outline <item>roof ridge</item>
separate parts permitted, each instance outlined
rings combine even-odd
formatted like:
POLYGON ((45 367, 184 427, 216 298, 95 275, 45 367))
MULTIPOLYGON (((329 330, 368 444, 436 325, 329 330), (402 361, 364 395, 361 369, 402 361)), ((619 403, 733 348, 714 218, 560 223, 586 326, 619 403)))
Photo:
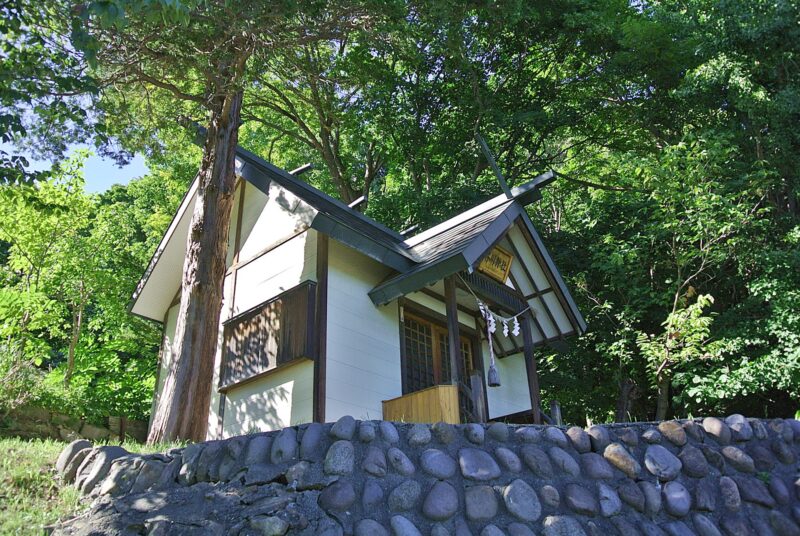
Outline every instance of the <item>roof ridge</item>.
POLYGON ((289 182, 301 189, 309 190, 310 192, 320 196, 340 209, 348 212, 355 217, 368 224, 390 237, 399 244, 404 241, 404 237, 398 232, 370 217, 356 210, 305 181, 299 179, 291 174, 287 171, 269 162, 255 154, 237 145, 237 155, 241 157, 249 163, 256 166, 265 167, 271 174, 276 175, 283 181, 289 182))

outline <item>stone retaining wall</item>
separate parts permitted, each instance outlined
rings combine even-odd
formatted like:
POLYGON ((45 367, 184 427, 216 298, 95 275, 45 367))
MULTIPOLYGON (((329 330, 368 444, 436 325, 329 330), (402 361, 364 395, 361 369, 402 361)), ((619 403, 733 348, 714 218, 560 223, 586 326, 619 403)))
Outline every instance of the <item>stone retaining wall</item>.
POLYGON ((725 419, 709 418, 698 420, 573 428, 542 426, 411 424, 355 420, 346 416, 334 424, 308 424, 275 432, 196 444, 159 454, 133 455, 118 447, 93 447, 86 441, 68 445, 57 462, 58 473, 95 501, 88 513, 57 528, 58 534, 294 534, 419 535, 599 535, 800 536, 800 483, 797 464, 800 451, 800 422, 789 420, 757 420, 734 415, 725 419))
POLYGON ((82 419, 50 411, 42 408, 24 407, 13 411, 4 419, 0 420, 0 435, 20 437, 27 439, 55 439, 65 441, 71 441, 81 438, 93 440, 119 440, 122 430, 127 438, 142 442, 146 441, 148 422, 125 419, 124 426, 120 417, 107 417, 102 424, 92 424, 82 419))

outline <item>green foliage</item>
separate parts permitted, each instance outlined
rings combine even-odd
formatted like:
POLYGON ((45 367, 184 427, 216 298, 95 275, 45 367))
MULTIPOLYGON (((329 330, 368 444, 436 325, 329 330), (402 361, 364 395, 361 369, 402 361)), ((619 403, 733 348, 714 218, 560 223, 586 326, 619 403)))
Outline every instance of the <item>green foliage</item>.
POLYGON ((72 486, 61 486, 54 477, 54 463, 66 444, 62 442, 50 440, 37 440, 29 441, 13 438, 0 438, 0 448, 6 455, 0 459, 0 497, 2 497, 2 514, 0 518, 0 534, 41 534, 46 526, 75 514, 79 507, 80 492, 72 486))
MULTIPOLYGON (((98 197, 82 195, 74 166, 40 187, 3 190, 0 304, 4 370, 49 375, 39 383, 46 403, 141 415, 146 412, 157 333, 125 312, 125 303, 199 161, 199 152, 177 122, 206 121, 209 91, 232 83, 245 92, 240 143, 288 169, 312 161, 316 169, 302 177, 346 201, 367 194, 366 213, 394 227, 430 226, 500 191, 473 137, 478 131, 487 139, 512 186, 552 167, 562 174, 530 211, 591 328, 562 352, 548 350, 540 356, 543 396, 559 399, 568 420, 649 419, 657 412, 659 390, 669 415, 731 412, 786 416, 800 394, 800 198, 800 70, 800 8, 797 3, 762 0, 628 2, 620 0, 471 4, 461 2, 280 4, 274 13, 288 25, 281 26, 249 1, 231 18, 231 4, 151 1, 87 2, 75 12, 69 37, 82 53, 49 58, 47 65, 87 66, 92 77, 115 81, 86 102, 92 117, 116 119, 95 129, 100 139, 116 138, 123 149, 147 152, 153 173, 98 197), (207 79, 204 69, 238 53, 250 45, 241 77, 207 79), (87 316, 75 345, 74 378, 65 388, 65 359, 80 310, 87 316), (290 31, 296 23, 314 32, 337 28, 328 39, 297 43, 290 31), (153 54, 131 63, 130 55, 146 32, 153 54), (335 26, 354 12, 364 24, 335 26), (249 45, 230 36, 231 28, 250 37, 249 45), (270 23, 254 28, 248 22, 264 15, 270 23), (273 46, 276 35, 287 36, 286 46, 273 46), (214 22, 220 18, 236 23, 222 29, 214 22)), ((16 93, 0 93, 1 111, 39 101, 56 119, 25 130, 8 128, 16 136, 63 146, 64 134, 44 135, 72 112, 48 98, 42 84, 50 81, 29 59, 41 49, 42 31, 34 30, 19 54, 13 51, 0 72, 11 73, 13 60, 25 64, 24 75, 42 85, 9 85, 16 93)), ((93 82, 69 68, 60 82, 85 91, 93 82)), ((26 40, 19 1, 6 24, 26 40)), ((70 25, 71 16, 35 9, 30 16, 70 25)))
POLYGON ((27 402, 94 420, 113 414, 142 419, 148 416, 154 383, 155 364, 160 335, 154 325, 129 314, 126 307, 131 294, 187 185, 186 178, 172 179, 157 168, 150 176, 138 179, 126 187, 115 187, 98 197, 84 194, 81 165, 83 154, 64 165, 58 175, 34 186, 0 186, 0 238, 7 247, 0 271, 0 332, 3 342, 0 364, 4 373, 0 396, 0 407, 4 412, 27 402))

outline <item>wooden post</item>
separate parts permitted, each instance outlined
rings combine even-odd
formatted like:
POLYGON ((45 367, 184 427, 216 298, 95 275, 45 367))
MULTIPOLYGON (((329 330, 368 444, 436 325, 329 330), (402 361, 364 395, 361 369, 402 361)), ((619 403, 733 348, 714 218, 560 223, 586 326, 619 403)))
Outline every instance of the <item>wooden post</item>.
POLYGON ((313 421, 325 423, 326 415, 326 380, 327 358, 327 316, 328 294, 329 250, 329 242, 328 235, 317 232, 317 284, 316 307, 316 354, 314 364, 313 411, 313 421))
POLYGON ((523 337, 524 353, 529 392, 534 424, 542 424, 541 409, 541 402, 538 375, 533 346, 533 340, 531 332, 531 313, 529 312, 523 315, 521 325, 523 337))
POLYGON ((451 375, 450 381, 454 384, 458 384, 461 378, 460 340, 457 303, 456 298, 456 282, 454 276, 449 276, 444 279, 446 312, 448 336, 449 356, 451 375))
POLYGON ((560 405, 558 400, 552 400, 550 404, 551 413, 550 415, 553 422, 552 424, 560 426, 563 424, 560 405))
POLYGON ((485 395, 483 387, 483 376, 480 372, 475 372, 470 378, 472 397, 472 402, 474 409, 474 413, 478 422, 483 423, 488 421, 488 416, 486 413, 485 401, 484 399, 485 395))

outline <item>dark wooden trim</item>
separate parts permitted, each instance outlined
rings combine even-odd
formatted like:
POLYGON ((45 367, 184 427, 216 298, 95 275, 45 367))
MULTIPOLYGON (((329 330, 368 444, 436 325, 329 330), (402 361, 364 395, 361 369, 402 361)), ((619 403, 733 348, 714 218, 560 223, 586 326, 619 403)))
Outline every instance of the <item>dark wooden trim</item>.
MULTIPOLYGON (((548 338, 543 328, 536 317, 536 312, 531 309, 531 317, 535 325, 541 336, 543 345, 548 339, 548 338)), ((513 283, 515 287, 519 288, 517 279, 512 275, 511 278, 513 283)), ((531 280, 531 286, 535 289, 535 285, 531 280)), ((561 331, 556 327, 557 334, 561 331)))
MULTIPOLYGON (((234 311, 238 272, 235 266, 237 265, 241 246, 241 236, 244 204, 246 188, 246 181, 239 179, 239 186, 240 192, 237 213, 236 226, 234 234, 234 253, 232 261, 231 278, 231 292, 229 308, 229 316, 232 316, 234 311)), ((227 396, 225 392, 220 391, 218 404, 217 421, 218 437, 222 438, 224 431, 224 416, 227 396)), ((220 360, 218 374, 221 379, 224 369, 224 361, 225 357, 222 353, 222 349, 220 347, 220 360)))
POLYGON ((170 304, 167 309, 168 310, 176 305, 180 303, 180 299, 182 287, 182 284, 179 284, 178 290, 176 292, 170 304))
MULTIPOLYGON (((445 297, 442 295, 427 287, 424 287, 416 291, 438 300, 444 304, 445 302, 445 297)), ((477 309, 470 309, 458 303, 458 309, 462 312, 471 316, 475 316, 477 312, 477 309)))
POLYGON ((490 278, 474 272, 470 274, 466 273, 462 274, 458 284, 467 291, 481 296, 484 300, 509 313, 516 314, 527 305, 522 295, 518 290, 499 283, 490 278))
MULTIPOLYGON (((477 333, 470 337, 473 347, 473 362, 477 364, 477 367, 480 372, 483 389, 483 402, 486 420, 486 422, 490 420, 489 414, 488 395, 486 377, 486 369, 483 357, 481 330, 477 333)), ((476 325, 480 325, 477 315, 476 318, 476 325)))
MULTIPOLYGON (((523 236, 537 261, 540 265, 545 276, 551 288, 554 289, 558 286, 546 262, 541 253, 536 246, 532 238, 521 217, 515 223, 523 236)), ((572 309, 561 292, 556 292, 556 297, 565 313, 573 326, 581 326, 574 314, 572 309)), ((549 308, 542 298, 541 303, 549 314, 550 312, 549 308)), ((553 323, 558 331, 561 331, 557 323, 553 323)), ((534 290, 540 291, 534 286, 534 290)))
POLYGON ((230 274, 234 269, 240 269, 281 246, 308 231, 309 227, 305 225, 298 230, 275 241, 245 260, 240 262, 238 261, 230 267, 227 270, 226 274, 230 274))
POLYGON ((317 232, 317 254, 316 265, 317 287, 316 298, 315 333, 316 357, 314 364, 313 411, 313 421, 318 422, 325 422, 326 416, 326 380, 327 358, 327 324, 329 269, 329 239, 327 235, 317 232))
POLYGON ((285 297, 287 295, 305 285, 318 285, 312 279, 306 279, 295 286, 290 288, 255 305, 246 310, 239 313, 222 322, 223 327, 238 320, 243 317, 261 308, 267 304, 285 297))
POLYGON ((524 343, 526 372, 528 382, 528 386, 534 423, 537 424, 542 424, 541 409, 541 402, 539 382, 529 319, 533 316, 528 312, 522 315, 522 330, 524 343))
POLYGON ((401 391, 404 395, 408 393, 408 382, 406 378, 406 373, 407 359, 406 355, 405 318, 405 306, 403 298, 397 300, 398 306, 398 311, 400 346, 400 361, 401 391))
MULTIPOLYGON (((554 330, 559 334, 561 333, 561 329, 556 321, 552 312, 546 302, 540 298, 540 302, 553 326, 554 330)), ((537 285, 533 276, 525 263, 520 262, 521 265, 525 274, 529 280, 531 285, 535 292, 541 294, 541 292, 537 285)), ((547 268, 542 259, 537 255, 536 250, 526 238, 528 245, 546 277, 547 277, 547 268)), ((521 259, 519 252, 510 237, 508 241, 516 256, 521 259)), ((543 339, 547 338, 543 330, 542 330, 543 339)), ((532 313, 535 319, 535 311, 532 311, 532 313)), ((550 282, 551 288, 553 285, 552 280, 550 282)))
POLYGON ((552 288, 548 288, 538 292, 534 292, 528 295, 524 296, 524 299, 527 301, 535 298, 539 298, 554 291, 554 289, 552 288))
POLYGON ((456 384, 463 378, 464 373, 461 369, 460 348, 460 340, 458 310, 456 298, 456 283, 455 276, 450 275, 444 279, 445 293, 445 300, 448 336, 450 371, 450 379, 451 383, 456 384))
POLYGON ((222 396, 231 390, 272 375, 277 372, 304 361, 313 361, 306 357, 300 357, 282 363, 275 367, 251 376, 244 379, 232 382, 229 384, 219 386, 218 391, 222 396))
MULTIPOLYGON (((409 298, 401 298, 397 301, 412 313, 412 315, 418 316, 428 321, 439 324, 445 327, 447 326, 447 316, 432 309, 409 298)), ((460 322, 460 331, 467 335, 474 336, 478 335, 478 330, 460 322)), ((474 318, 474 311, 464 311, 472 318, 474 318)))
POLYGON ((148 433, 149 433, 151 422, 156 409, 156 396, 158 392, 160 378, 166 339, 166 332, 169 313, 169 308, 168 308, 164 315, 161 332, 161 344, 157 359, 157 364, 153 397, 151 404, 151 409, 150 416, 148 420, 148 433))

